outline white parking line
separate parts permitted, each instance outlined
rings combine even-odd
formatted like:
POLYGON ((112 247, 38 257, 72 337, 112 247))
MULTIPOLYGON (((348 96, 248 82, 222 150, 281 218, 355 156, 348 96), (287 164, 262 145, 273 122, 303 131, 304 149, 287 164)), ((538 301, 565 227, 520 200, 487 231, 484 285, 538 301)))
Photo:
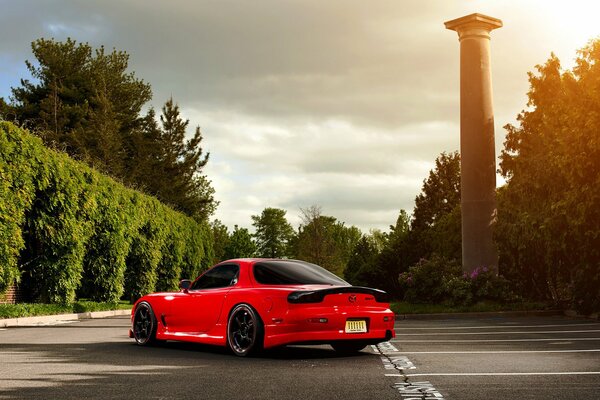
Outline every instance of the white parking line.
POLYGON ((600 330, 584 330, 562 331, 511 331, 489 332, 446 332, 424 333, 399 333, 399 335, 404 336, 425 336, 448 335, 489 335, 512 334, 543 334, 566 333, 579 333, 596 332, 600 332, 600 330))
POLYGON ((411 351, 402 351, 401 354, 512 354, 535 353, 579 353, 596 352, 600 352, 600 349, 585 349, 581 350, 535 350, 513 351, 411 351))
POLYGON ((495 329, 518 328, 536 328, 559 327, 586 326, 595 326, 600 325, 600 323, 575 323, 571 324, 559 324, 537 325, 493 325, 471 326, 445 327, 404 327, 396 328, 395 331, 402 330, 444 330, 473 329, 495 329))
POLYGON ((408 343, 471 343, 478 342, 476 343, 487 342, 525 342, 548 341, 600 341, 600 337, 596 337, 592 338, 545 338, 523 339, 493 339, 457 340, 442 339, 438 340, 401 340, 397 339, 391 340, 391 342, 408 343))
POLYGON ((511 372, 483 373, 427 373, 401 374, 384 374, 387 376, 403 376, 410 377, 433 376, 521 376, 554 375, 600 375, 600 371, 584 371, 580 372, 511 372))

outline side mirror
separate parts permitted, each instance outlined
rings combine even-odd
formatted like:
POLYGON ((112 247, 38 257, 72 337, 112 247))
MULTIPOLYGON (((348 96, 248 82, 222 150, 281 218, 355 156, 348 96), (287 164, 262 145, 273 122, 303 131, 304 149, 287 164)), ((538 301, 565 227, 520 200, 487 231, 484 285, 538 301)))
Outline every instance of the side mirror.
POLYGON ((190 288, 192 284, 191 280, 185 279, 184 279, 180 281, 179 285, 180 289, 184 292, 187 292, 189 288, 190 288))

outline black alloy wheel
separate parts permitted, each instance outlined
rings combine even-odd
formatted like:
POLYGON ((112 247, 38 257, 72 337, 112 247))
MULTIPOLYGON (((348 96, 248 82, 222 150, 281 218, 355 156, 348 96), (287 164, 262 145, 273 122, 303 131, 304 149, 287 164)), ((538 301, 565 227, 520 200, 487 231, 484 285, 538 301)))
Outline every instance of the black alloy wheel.
POLYGON ((256 312, 251 306, 244 304, 239 304, 231 312, 228 320, 227 337, 228 344, 233 353, 238 356, 246 356, 262 349, 263 333, 263 327, 262 322, 256 312))
POLYGON ((364 342, 360 341, 341 341, 330 344, 336 352, 343 354, 351 354, 356 353, 364 349, 368 345, 364 342))
POLYGON ((156 342, 156 338, 155 338, 157 326, 157 320, 149 303, 143 302, 137 306, 134 316, 133 327, 133 335, 135 340, 138 345, 149 345, 156 342))

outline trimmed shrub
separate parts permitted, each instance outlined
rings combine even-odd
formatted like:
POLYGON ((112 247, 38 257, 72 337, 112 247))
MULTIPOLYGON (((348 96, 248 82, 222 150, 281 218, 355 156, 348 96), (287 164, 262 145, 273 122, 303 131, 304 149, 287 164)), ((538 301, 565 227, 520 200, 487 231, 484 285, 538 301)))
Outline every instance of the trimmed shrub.
POLYGON ((124 288, 124 279, 126 267, 126 259, 130 249, 135 224, 131 201, 131 193, 123 191, 114 191, 108 185, 104 185, 102 181, 109 179, 101 176, 100 183, 106 190, 99 190, 97 197, 98 206, 94 221, 94 233, 90 239, 84 263, 84 275, 79 296, 101 302, 115 302, 123 296, 124 288))
POLYGON ((64 154, 45 148, 39 139, 7 122, 0 121, 0 231, 0 294, 15 282, 20 282, 36 300, 55 303, 72 303, 77 295, 99 301, 113 302, 121 298, 135 299, 157 289, 166 290, 176 288, 178 280, 183 277, 194 277, 209 266, 212 255, 212 236, 209 225, 205 222, 200 223, 173 210, 151 197, 129 189, 80 162, 76 162, 64 154))
POLYGON ((11 124, 0 121, 0 293, 5 292, 7 288, 15 282, 19 282, 21 277, 18 265, 19 254, 25 245, 22 235, 22 229, 25 219, 25 212, 31 207, 35 194, 35 186, 34 181, 37 174, 37 166, 41 151, 41 141, 33 138, 24 138, 20 130, 11 124))

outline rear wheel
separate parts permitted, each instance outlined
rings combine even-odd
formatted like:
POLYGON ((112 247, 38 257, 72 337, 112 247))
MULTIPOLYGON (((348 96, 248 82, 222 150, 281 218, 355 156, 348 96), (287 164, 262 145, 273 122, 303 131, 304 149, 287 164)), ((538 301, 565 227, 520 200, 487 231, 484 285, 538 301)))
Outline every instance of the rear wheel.
POLYGON ((344 354, 349 354, 356 353, 364 349, 368 345, 364 342, 360 341, 347 341, 349 342, 343 341, 345 342, 337 342, 330 344, 336 352, 344 354))
POLYGON ((154 344, 157 342, 156 337, 157 321, 153 311, 149 303, 145 302, 141 302, 136 308, 133 323, 133 336, 137 344, 142 346, 154 344))
POLYGON ((253 308, 246 304, 239 304, 231 312, 228 320, 227 337, 229 347, 236 356, 245 356, 257 352, 262 348, 263 340, 263 326, 259 316, 253 308))

